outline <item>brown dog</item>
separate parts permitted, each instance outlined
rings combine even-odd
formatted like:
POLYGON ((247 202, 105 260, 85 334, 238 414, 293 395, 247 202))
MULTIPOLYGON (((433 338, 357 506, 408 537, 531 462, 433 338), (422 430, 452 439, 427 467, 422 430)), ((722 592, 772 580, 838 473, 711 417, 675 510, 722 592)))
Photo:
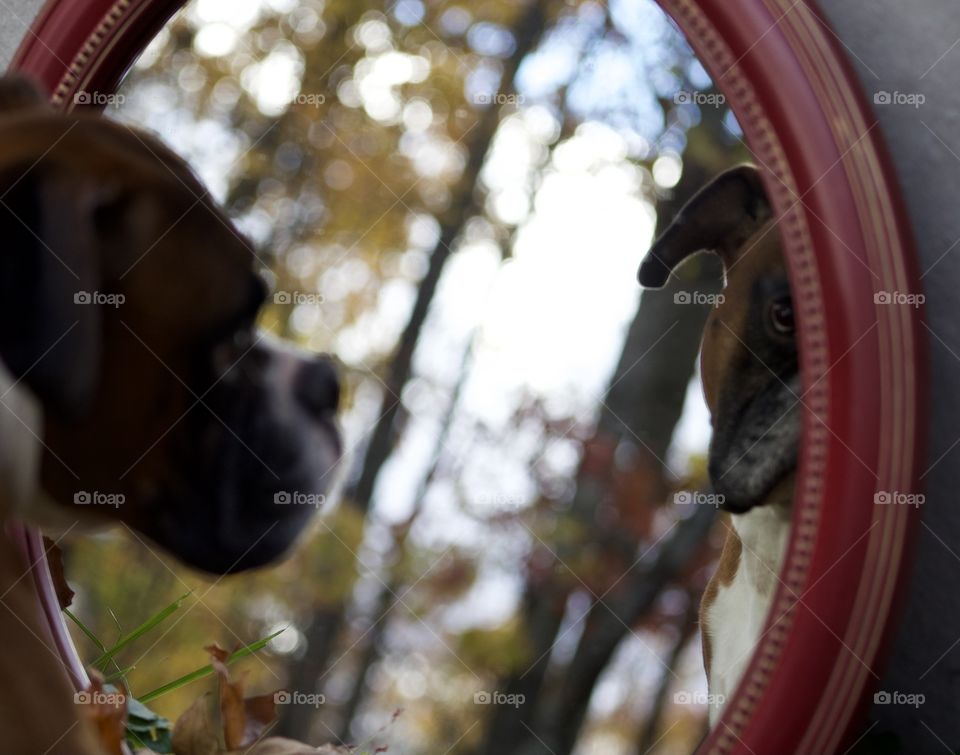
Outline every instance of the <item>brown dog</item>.
MULTIPOLYGON (((317 506, 328 487, 341 449, 334 419, 340 389, 331 361, 281 347, 256 333, 253 323, 267 291, 253 269, 254 252, 184 163, 155 139, 94 116, 53 114, 33 87, 20 79, 1 79, 0 90, 0 229, 5 246, 0 257, 0 504, 4 518, 19 517, 65 530, 80 522, 116 519, 143 533, 191 566, 222 575, 268 563, 285 554, 317 506)), ((60 705, 66 682, 40 641, 43 635, 14 554, 6 552, 0 573, 0 601, 8 610, 0 619, 0 667, 9 691, 0 705, 1 749, 8 752, 90 752, 75 713, 60 705), (30 695, 14 691, 20 673, 40 682, 30 695), (22 727, 36 714, 37 726, 22 727), (49 686, 49 699, 36 699, 49 686)))
POLYGON ((709 683, 711 722, 715 722, 723 705, 736 688, 766 621, 789 536, 789 525, 800 430, 800 387, 792 299, 779 235, 756 168, 742 166, 723 173, 690 200, 650 250, 639 271, 640 282, 647 287, 661 287, 675 267, 695 252, 711 250, 721 257, 727 275, 722 300, 707 318, 701 352, 701 376, 713 430, 709 451, 709 475, 721 508, 733 514, 717 571, 705 591, 700 614, 704 661, 709 683))

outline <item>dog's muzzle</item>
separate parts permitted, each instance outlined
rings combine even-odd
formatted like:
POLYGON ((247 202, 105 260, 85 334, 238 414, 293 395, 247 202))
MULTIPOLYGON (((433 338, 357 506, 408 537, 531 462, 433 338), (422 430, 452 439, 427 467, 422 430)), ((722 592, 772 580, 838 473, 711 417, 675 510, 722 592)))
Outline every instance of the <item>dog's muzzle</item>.
POLYGON ((209 392, 202 405, 191 410, 194 443, 182 453, 196 456, 182 459, 181 468, 190 471, 171 488, 158 493, 153 521, 146 526, 146 534, 191 566, 220 575, 261 566, 278 559, 289 549, 319 507, 324 504, 342 448, 335 422, 340 390, 334 366, 328 358, 309 356, 268 339, 254 345, 209 392))
POLYGON ((714 493, 722 497, 721 508, 734 513, 742 513, 764 503, 775 486, 796 467, 800 435, 801 399, 799 374, 795 373, 785 378, 771 380, 759 392, 724 416, 733 416, 729 421, 715 427, 710 447, 708 470, 714 493))

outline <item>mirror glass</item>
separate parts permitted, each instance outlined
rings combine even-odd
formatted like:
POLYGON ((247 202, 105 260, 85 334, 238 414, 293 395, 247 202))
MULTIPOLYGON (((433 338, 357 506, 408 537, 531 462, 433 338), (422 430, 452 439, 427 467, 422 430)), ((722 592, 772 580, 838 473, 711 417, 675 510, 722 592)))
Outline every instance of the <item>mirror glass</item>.
MULTIPOLYGON (((234 648, 271 638, 241 666, 249 692, 278 692, 276 733, 310 742, 410 753, 676 753, 693 751, 736 686, 765 620, 788 536, 800 399, 792 309, 776 225, 735 117, 675 26, 652 0, 537 2, 195 0, 173 19, 144 51, 116 94, 102 95, 109 119, 154 133, 185 159, 255 247, 255 266, 271 287, 259 327, 338 360, 343 386, 340 420, 347 450, 336 491, 317 504, 317 519, 289 561, 262 571, 215 580, 184 568, 147 542, 116 531, 63 544, 68 576, 78 592, 73 613, 105 645, 187 594, 168 621, 105 665, 155 712, 173 721, 211 685, 202 680, 153 698, 150 693, 207 662, 206 645, 234 648)), ((78 627, 76 639, 85 661, 101 654, 78 627)))

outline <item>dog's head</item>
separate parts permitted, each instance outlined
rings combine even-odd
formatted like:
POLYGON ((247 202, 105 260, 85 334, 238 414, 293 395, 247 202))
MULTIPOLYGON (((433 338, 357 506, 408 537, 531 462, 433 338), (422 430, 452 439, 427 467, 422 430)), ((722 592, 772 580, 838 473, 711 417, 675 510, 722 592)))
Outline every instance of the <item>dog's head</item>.
POLYGON ((712 251, 719 255, 725 267, 724 300, 708 314, 701 352, 701 372, 706 402, 711 412, 713 431, 709 452, 709 473, 715 492, 724 496, 724 508, 735 513, 769 502, 771 491, 789 488, 785 483, 796 467, 800 428, 800 390, 793 304, 779 235, 756 168, 742 165, 720 175, 690 200, 652 247, 639 270, 641 285, 661 288, 675 267, 697 251, 712 251))
POLYGON ((40 106, 20 81, 0 80, 0 177, 0 231, 5 243, 0 259, 0 356, 9 371, 43 406, 41 488, 65 521, 107 514, 144 533, 190 565, 215 573, 238 571, 273 561, 288 549, 317 505, 327 489, 341 449, 334 421, 340 387, 331 360, 288 349, 256 333, 254 322, 267 290, 254 271, 254 251, 183 162, 154 138, 97 117, 57 115, 40 106))

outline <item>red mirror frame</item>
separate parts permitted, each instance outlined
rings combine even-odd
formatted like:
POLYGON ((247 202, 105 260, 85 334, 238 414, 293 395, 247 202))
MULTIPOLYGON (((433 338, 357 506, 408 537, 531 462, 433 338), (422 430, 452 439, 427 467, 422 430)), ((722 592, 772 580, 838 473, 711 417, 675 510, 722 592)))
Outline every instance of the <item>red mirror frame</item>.
MULTIPOLYGON (((835 752, 855 739, 895 627, 919 517, 916 506, 874 504, 879 491, 921 492, 919 467, 924 457, 926 359, 919 307, 875 303, 876 292, 919 292, 920 286, 909 224, 875 118, 827 20, 808 0, 658 0, 673 17, 737 115, 780 220, 798 316, 805 412, 791 544, 766 632, 735 695, 699 753, 835 752)), ((49 0, 17 52, 11 67, 34 75, 50 90, 53 104, 68 111, 77 92, 112 92, 143 48, 184 3, 180 0, 49 0)), ((56 605, 47 569, 34 570, 41 604, 75 684, 86 678, 56 605)), ((25 530, 20 535, 32 563, 43 556, 39 535, 25 530)))

